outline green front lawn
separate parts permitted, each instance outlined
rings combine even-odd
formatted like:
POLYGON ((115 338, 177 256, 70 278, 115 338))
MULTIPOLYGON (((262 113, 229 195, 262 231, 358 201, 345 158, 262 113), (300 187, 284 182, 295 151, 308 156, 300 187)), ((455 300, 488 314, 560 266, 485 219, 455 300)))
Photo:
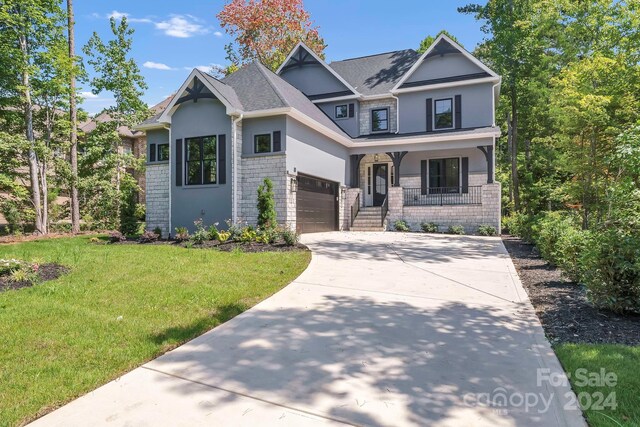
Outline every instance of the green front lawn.
POLYGON ((612 387, 589 386, 589 385, 578 386, 579 378, 571 378, 573 389, 580 396, 583 392, 582 405, 586 404, 591 400, 592 405, 597 404, 601 393, 605 399, 610 393, 614 392, 617 409, 585 407, 585 413, 591 427, 605 427, 640 426, 640 347, 634 347, 619 345, 563 344, 555 348, 556 353, 566 371, 574 377, 578 368, 584 368, 590 373, 599 373, 602 368, 607 372, 613 372, 617 377, 617 384, 612 387))
POLYGON ((60 263, 71 268, 70 273, 58 279, 20 290, 0 293, 0 425, 13 425, 23 422, 77 397, 233 317, 274 293, 297 277, 306 267, 310 259, 309 252, 247 253, 192 249, 163 245, 99 245, 88 243, 88 237, 55 239, 0 246, 0 258, 16 258, 60 263))

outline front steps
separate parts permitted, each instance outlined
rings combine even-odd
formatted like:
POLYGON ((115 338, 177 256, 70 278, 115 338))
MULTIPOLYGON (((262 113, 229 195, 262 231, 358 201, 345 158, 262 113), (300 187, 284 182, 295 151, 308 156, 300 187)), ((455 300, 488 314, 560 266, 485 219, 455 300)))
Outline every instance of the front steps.
POLYGON ((377 231, 375 232, 385 231, 385 227, 381 223, 381 207, 362 207, 359 211, 349 231, 377 231))

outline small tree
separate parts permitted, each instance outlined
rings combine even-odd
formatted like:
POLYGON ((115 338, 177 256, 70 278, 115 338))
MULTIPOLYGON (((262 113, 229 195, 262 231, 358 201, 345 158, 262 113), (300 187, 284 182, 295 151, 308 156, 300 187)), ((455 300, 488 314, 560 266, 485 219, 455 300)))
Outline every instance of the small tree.
POLYGON ((273 187, 273 183, 269 178, 265 178, 262 185, 259 186, 257 191, 258 195, 258 201, 257 205, 258 211, 258 215, 257 224, 260 229, 271 229, 276 227, 277 223, 273 187))

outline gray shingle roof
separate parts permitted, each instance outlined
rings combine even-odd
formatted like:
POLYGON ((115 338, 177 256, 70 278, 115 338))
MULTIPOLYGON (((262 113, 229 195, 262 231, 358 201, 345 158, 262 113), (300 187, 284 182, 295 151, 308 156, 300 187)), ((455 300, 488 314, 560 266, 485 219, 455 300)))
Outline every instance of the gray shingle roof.
POLYGON ((408 70, 413 66, 420 56, 417 52, 412 49, 408 49, 333 62, 328 65, 333 69, 359 92, 366 96, 388 93, 408 70))

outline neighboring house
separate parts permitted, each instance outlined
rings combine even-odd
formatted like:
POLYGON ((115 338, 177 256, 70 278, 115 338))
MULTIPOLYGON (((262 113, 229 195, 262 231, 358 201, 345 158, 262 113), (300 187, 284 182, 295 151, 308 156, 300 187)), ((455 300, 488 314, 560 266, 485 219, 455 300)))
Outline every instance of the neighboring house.
POLYGON ((275 74, 256 61, 220 80, 194 69, 165 110, 135 128, 147 133, 148 149, 147 180, 147 227, 160 227, 165 235, 179 225, 193 229, 193 221, 202 218, 206 225, 231 219, 256 224, 256 189, 267 176, 274 182, 278 221, 302 232, 378 229, 404 218, 415 230, 422 221, 434 222, 443 227, 461 223, 470 234, 483 224, 500 228, 500 184, 494 182, 495 140, 501 134, 494 121, 501 78, 448 37, 441 35, 423 55, 407 50, 326 63, 302 43, 297 46, 275 74))
MULTIPOLYGON (((118 133, 121 139, 120 149, 122 154, 131 154, 137 158, 145 158, 147 154, 146 140, 146 136, 144 132, 123 125, 118 128, 118 133)), ((86 135, 94 131, 99 123, 108 122, 112 120, 108 113, 103 112, 78 125, 78 129, 86 135)), ((131 170, 129 171, 134 177, 141 190, 137 195, 137 202, 144 204, 146 201, 146 173, 138 171, 131 170)), ((149 110, 154 114, 158 114, 164 110, 172 100, 172 96, 153 106, 149 110)))

